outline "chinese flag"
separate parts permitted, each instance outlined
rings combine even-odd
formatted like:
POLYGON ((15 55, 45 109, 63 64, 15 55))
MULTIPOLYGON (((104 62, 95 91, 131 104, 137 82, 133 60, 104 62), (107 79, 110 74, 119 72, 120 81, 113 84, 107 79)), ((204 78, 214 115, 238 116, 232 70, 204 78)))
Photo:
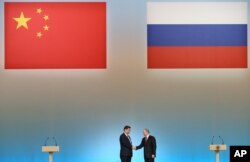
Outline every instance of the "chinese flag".
POLYGON ((106 2, 100 2, 41 2, 5 2, 5 69, 71 69, 94 68, 106 68, 106 2))

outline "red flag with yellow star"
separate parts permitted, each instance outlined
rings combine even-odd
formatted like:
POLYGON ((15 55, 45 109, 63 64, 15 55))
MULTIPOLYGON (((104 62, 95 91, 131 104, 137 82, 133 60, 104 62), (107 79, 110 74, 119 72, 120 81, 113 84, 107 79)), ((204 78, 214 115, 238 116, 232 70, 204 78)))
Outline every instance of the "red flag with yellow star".
POLYGON ((5 2, 5 69, 65 69, 98 68, 106 68, 106 2, 5 2))

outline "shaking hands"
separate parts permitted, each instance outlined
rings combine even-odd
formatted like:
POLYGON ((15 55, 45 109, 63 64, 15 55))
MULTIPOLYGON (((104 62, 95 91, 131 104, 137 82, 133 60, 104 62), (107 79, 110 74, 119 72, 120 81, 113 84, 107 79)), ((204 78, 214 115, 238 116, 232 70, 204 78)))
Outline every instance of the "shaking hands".
POLYGON ((132 149, 135 150, 136 150, 136 146, 132 146, 132 149))

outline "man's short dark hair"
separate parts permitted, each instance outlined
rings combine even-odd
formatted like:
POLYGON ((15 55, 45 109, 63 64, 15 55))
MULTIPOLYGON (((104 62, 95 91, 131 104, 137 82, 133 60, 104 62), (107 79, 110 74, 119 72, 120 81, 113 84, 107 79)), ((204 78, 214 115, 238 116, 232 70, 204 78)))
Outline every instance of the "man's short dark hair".
POLYGON ((132 128, 130 126, 126 125, 124 128, 124 130, 132 128))

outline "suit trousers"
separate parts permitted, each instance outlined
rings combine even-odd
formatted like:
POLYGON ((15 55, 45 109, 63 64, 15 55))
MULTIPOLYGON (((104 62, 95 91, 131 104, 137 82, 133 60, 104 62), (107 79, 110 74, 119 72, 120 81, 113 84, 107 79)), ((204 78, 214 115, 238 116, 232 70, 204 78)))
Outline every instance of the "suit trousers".
POLYGON ((131 162, 131 156, 121 156, 120 159, 121 157, 121 162, 131 162))
POLYGON ((145 162, 154 162, 154 158, 146 158, 145 156, 144 160, 145 158, 145 162))

